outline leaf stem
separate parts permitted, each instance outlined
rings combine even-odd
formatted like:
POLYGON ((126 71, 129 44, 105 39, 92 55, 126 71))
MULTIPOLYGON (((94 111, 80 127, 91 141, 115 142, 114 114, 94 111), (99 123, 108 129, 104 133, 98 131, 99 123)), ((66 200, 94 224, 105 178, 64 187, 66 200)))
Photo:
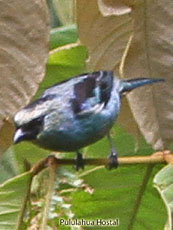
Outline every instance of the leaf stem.
POLYGON ((17 226, 16 225, 16 230, 20 230, 23 222, 23 219, 25 212, 28 200, 30 199, 30 190, 33 176, 32 178, 32 175, 29 179, 27 186, 27 188, 24 200, 22 204, 18 219, 17 226))
POLYGON ((125 61, 129 51, 130 45, 131 47, 132 40, 134 36, 134 35, 132 32, 131 34, 128 41, 126 46, 122 57, 121 60, 119 68, 119 74, 121 78, 124 78, 124 69, 125 61))
POLYGON ((142 199, 144 195, 145 191, 147 187, 148 182, 150 177, 151 176, 154 165, 151 165, 151 164, 147 166, 145 174, 143 178, 143 180, 138 193, 137 198, 135 202, 135 204, 133 208, 132 215, 129 222, 127 229, 130 230, 132 230, 135 222, 136 217, 142 201, 142 199))
POLYGON ((52 158, 48 158, 49 174, 49 180, 48 191, 46 197, 44 210, 43 215, 42 221, 41 225, 40 230, 46 230, 47 228, 47 224, 48 220, 49 212, 51 201, 52 196, 53 192, 55 178, 57 165, 55 161, 55 158, 54 158, 50 157, 52 158))

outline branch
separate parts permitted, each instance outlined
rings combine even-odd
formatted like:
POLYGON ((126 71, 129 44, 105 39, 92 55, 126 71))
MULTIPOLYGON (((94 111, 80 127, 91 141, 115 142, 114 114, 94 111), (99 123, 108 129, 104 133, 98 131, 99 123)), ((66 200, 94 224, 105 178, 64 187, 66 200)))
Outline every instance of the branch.
MULTIPOLYGON (((152 155, 148 156, 140 156, 124 157, 120 157, 118 158, 119 166, 131 165, 138 164, 162 164, 164 163, 173 164, 173 154, 168 151, 165 151, 161 152, 157 152, 152 155)), ((54 162, 53 164, 58 165, 56 166, 65 165, 75 165, 76 161, 75 159, 59 159, 52 155, 49 156, 39 161, 37 164, 32 167, 30 171, 32 172, 33 176, 37 174, 44 169, 54 162)), ((95 159, 87 158, 89 159, 84 159, 84 164, 87 165, 105 165, 105 166, 109 164, 109 160, 106 158, 99 158, 95 159)))

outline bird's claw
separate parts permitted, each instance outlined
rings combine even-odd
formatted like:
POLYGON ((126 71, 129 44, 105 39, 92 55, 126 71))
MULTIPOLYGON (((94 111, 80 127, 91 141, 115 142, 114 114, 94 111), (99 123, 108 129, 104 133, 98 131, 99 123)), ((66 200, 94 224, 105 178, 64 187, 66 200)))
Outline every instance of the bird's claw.
POLYGON ((78 171, 81 169, 84 169, 84 161, 81 153, 77 152, 76 161, 76 165, 74 166, 77 172, 78 171))
POLYGON ((108 169, 110 170, 114 168, 117 168, 119 164, 118 161, 117 154, 115 153, 111 153, 111 155, 109 157, 109 162, 107 166, 108 169))

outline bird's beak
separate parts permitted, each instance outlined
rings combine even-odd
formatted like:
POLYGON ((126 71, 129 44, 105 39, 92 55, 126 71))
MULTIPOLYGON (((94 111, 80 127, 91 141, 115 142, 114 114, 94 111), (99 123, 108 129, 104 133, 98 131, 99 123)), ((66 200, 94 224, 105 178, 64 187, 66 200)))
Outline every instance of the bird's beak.
POLYGON ((21 130, 23 129, 17 129, 14 135, 13 140, 14 144, 16 144, 23 140, 25 135, 25 133, 21 130))

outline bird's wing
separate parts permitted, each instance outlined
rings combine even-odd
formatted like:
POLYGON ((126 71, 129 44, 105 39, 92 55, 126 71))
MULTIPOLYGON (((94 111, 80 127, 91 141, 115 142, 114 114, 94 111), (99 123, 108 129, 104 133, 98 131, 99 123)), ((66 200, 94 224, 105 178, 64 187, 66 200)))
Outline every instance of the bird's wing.
POLYGON ((88 74, 82 74, 63 82, 61 82, 51 87, 44 91, 40 98, 30 104, 16 114, 14 119, 17 126, 21 126, 28 123, 32 122, 32 120, 36 120, 42 117, 42 118, 52 110, 68 109, 68 113, 71 107, 75 115, 83 116, 84 115, 89 115, 100 112, 108 102, 110 97, 113 84, 113 73, 110 71, 99 71, 88 74))
MULTIPOLYGON (((85 75, 81 75, 81 80, 76 82, 74 85, 73 90, 73 96, 74 96, 71 100, 73 110, 75 114, 79 115, 83 115, 91 113, 96 113, 103 109, 108 102, 111 95, 111 92, 113 84, 113 72, 111 71, 97 71, 99 72, 94 72, 90 74, 85 75)), ((80 79, 80 76, 78 76, 78 79, 80 79)))

